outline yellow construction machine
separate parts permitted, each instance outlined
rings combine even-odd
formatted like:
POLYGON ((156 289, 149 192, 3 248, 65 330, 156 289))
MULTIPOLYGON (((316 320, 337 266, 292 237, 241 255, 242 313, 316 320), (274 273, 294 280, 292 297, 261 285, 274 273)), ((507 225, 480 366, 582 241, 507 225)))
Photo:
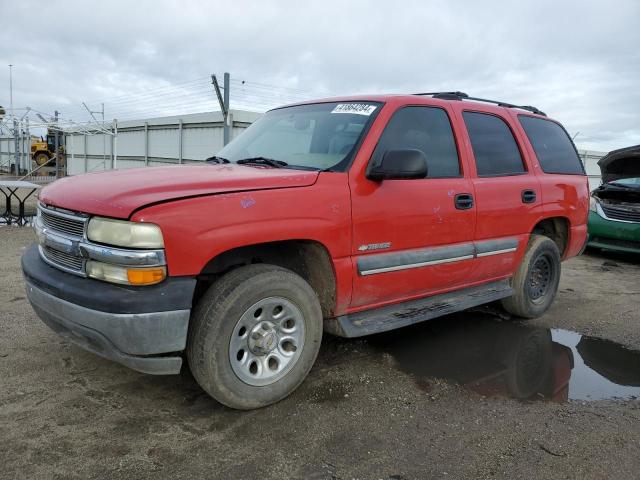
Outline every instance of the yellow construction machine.
MULTIPOLYGON (((64 161, 64 148, 62 145, 62 136, 60 131, 48 129, 46 137, 46 141, 42 136, 39 140, 32 141, 31 146, 31 156, 35 163, 39 166, 46 164, 54 156, 55 148, 55 136, 58 135, 58 150, 59 156, 62 161, 62 165, 64 161)), ((50 167, 57 165, 55 160, 49 163, 50 167)))

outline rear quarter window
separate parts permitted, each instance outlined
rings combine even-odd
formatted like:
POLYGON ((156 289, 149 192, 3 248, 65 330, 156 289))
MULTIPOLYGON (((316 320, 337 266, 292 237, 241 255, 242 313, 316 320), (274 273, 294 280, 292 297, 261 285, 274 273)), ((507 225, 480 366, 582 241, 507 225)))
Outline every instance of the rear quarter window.
POLYGON ((519 115, 519 120, 534 150, 543 172, 547 173, 562 174, 584 174, 584 169, 571 140, 565 130, 558 124, 552 121, 525 115, 519 115))

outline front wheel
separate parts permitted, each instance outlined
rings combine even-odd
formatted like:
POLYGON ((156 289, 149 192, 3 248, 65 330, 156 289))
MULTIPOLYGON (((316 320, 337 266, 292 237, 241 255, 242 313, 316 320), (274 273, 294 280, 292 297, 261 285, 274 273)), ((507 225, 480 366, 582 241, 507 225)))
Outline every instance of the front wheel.
POLYGON ((519 268, 512 280, 514 295, 502 300, 503 307, 511 314, 525 318, 534 318, 540 316, 546 312, 552 303, 556 295, 559 283, 561 271, 561 262, 560 253, 556 244, 548 237, 541 235, 532 235, 526 252, 519 268))
POLYGON ((39 166, 45 165, 49 160, 49 156, 44 153, 40 153, 36 155, 34 159, 36 164, 39 166))
POLYGON ((322 336, 322 314, 318 298, 307 282, 291 271, 273 265, 248 265, 232 271, 213 284, 200 300, 191 319, 187 352, 188 361, 194 377, 203 389, 224 405, 238 409, 253 409, 275 403, 293 392, 307 376, 318 354, 322 336))

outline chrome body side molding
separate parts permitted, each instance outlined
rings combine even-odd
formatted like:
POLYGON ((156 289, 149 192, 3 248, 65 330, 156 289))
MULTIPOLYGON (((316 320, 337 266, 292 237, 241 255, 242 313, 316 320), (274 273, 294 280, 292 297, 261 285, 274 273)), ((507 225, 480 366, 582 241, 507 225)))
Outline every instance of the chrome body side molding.
POLYGON ((396 271, 468 260, 475 258, 511 253, 516 251, 519 243, 517 236, 498 239, 484 240, 453 245, 386 253, 366 255, 362 256, 357 259, 358 274, 363 276, 396 271))

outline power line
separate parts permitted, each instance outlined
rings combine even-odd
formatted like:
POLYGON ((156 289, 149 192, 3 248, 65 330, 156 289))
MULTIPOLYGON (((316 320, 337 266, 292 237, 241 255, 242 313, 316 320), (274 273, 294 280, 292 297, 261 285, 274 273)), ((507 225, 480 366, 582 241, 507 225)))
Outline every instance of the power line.
POLYGON ((288 87, 280 85, 274 85, 257 82, 249 81, 245 80, 231 79, 231 83, 238 83, 244 85, 251 85, 260 87, 271 88, 276 88, 280 90, 286 90, 298 92, 304 94, 310 93, 308 91, 291 87, 288 87))
MULTIPOLYGON (((158 117, 220 110, 209 81, 209 77, 199 77, 183 82, 146 89, 137 93, 129 93, 85 101, 87 105, 104 103, 105 118, 116 118, 120 120, 142 118, 149 116, 158 117)), ((294 104, 311 98, 315 95, 309 91, 280 84, 271 84, 231 78, 230 83, 231 107, 260 112, 285 104, 294 104)), ((61 108, 65 119, 80 118, 90 124, 92 120, 78 101, 76 104, 61 108)), ((39 112, 49 117, 50 114, 39 112)))
MULTIPOLYGON (((205 95, 210 92, 202 90, 200 91, 185 92, 180 94, 169 94, 150 96, 143 98, 117 102, 109 102, 109 99, 102 102, 111 111, 123 108, 135 107, 137 105, 146 105, 166 101, 166 99, 171 99, 192 97, 196 96, 196 97, 205 99, 208 95, 205 95)), ((68 114, 84 113, 84 110, 76 107, 68 110, 64 109, 68 114)))
POLYGON ((125 97, 129 97, 131 96, 136 97, 151 91, 160 91, 169 90, 182 87, 187 85, 204 81, 207 81, 208 77, 199 77, 199 78, 180 83, 168 85, 161 87, 157 87, 146 89, 139 93, 128 93, 120 95, 109 97, 103 97, 99 99, 88 100, 87 103, 100 103, 104 101, 113 101, 125 97))
MULTIPOLYGON (((108 105, 129 105, 142 103, 160 96, 176 96, 175 93, 180 92, 185 96, 202 93, 204 95, 210 93, 210 87, 206 77, 204 78, 178 84, 148 91, 138 94, 130 94, 114 97, 101 99, 99 102, 103 102, 108 105)), ((231 83, 240 87, 247 92, 257 96, 261 93, 265 96, 274 95, 285 98, 293 98, 300 97, 308 98, 310 93, 302 90, 279 86, 263 84, 255 82, 235 80, 232 78, 231 83)))
MULTIPOLYGON (((186 103, 198 101, 203 102, 211 101, 212 99, 208 98, 204 95, 199 95, 185 94, 183 95, 179 95, 164 97, 156 97, 154 99, 117 105, 113 105, 105 102, 105 108, 109 115, 109 116, 113 116, 114 112, 136 110, 142 108, 152 107, 161 109, 166 106, 178 104, 185 101, 186 103)), ((66 115, 82 114, 86 113, 84 111, 77 109, 75 110, 69 110, 65 111, 66 115)))

